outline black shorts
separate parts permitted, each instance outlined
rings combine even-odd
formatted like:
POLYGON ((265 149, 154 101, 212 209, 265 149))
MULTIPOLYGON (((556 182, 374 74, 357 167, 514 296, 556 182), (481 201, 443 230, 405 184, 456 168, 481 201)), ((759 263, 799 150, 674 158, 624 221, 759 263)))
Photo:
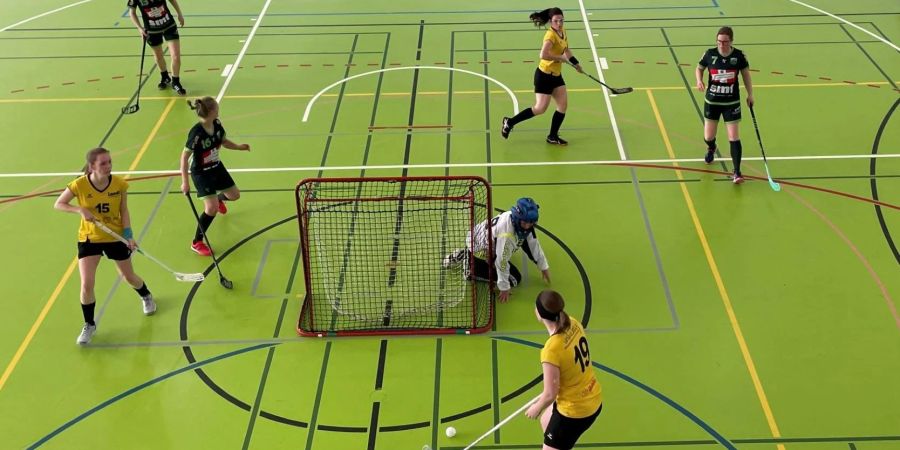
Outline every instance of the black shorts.
POLYGON ((602 403, 596 412, 589 416, 584 418, 570 418, 563 415, 557 410, 556 402, 554 402, 551 416, 544 434, 544 444, 560 450, 568 450, 573 448, 579 438, 593 423, 602 410, 602 403))
POLYGON ((565 82, 562 75, 556 76, 545 73, 536 67, 534 77, 534 92, 542 94, 551 95, 554 89, 560 86, 564 86, 565 82))
POLYGON ((709 120, 718 121, 721 115, 726 123, 733 122, 741 120, 741 107, 740 103, 728 105, 721 105, 706 103, 704 103, 704 117, 709 120))
POLYGON ((159 33, 148 33, 147 44, 151 47, 155 47, 160 45, 163 43, 163 39, 168 42, 168 41, 179 40, 178 30, 177 26, 173 24, 172 26, 165 30, 159 33))
POLYGON ((192 172, 191 175, 196 191, 196 197, 201 198, 211 196, 234 187, 235 183, 226 169, 223 164, 220 163, 206 170, 201 169, 196 172, 192 172))
POLYGON ((126 244, 118 241, 113 242, 95 243, 88 241, 83 242, 78 242, 77 246, 78 250, 78 259, 104 254, 111 260, 121 261, 129 259, 132 253, 126 244))

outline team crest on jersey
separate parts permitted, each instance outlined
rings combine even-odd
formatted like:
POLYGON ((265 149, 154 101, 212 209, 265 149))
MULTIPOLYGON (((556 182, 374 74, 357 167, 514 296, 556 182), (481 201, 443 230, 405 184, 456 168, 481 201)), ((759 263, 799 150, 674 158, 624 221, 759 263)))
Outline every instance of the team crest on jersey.
POLYGON ((729 59, 729 63, 732 65, 736 65, 737 63, 737 58, 735 57, 733 57, 729 59))

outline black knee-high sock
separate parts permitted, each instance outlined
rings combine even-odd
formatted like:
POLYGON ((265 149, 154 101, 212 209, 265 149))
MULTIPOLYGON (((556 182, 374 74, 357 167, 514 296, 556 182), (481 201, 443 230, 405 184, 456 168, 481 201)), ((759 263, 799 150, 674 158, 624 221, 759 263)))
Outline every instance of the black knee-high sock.
POLYGON ((716 149, 716 138, 714 137, 710 140, 705 140, 704 138, 704 142, 706 143, 708 151, 712 151, 716 149))
POLYGON ((204 212, 200 214, 200 223, 195 233, 194 241, 192 242, 197 242, 203 240, 203 234, 207 231, 215 216, 209 216, 204 212))
POLYGON ((531 107, 521 110, 516 116, 509 119, 508 124, 511 128, 518 123, 529 119, 534 117, 535 115, 531 107))
POLYGON ((550 132, 549 136, 558 137, 558 133, 562 123, 565 118, 565 114, 558 111, 555 111, 552 117, 551 121, 551 125, 550 132))
POLYGON ((150 291, 147 287, 146 283, 143 283, 141 287, 133 289, 138 293, 139 296, 144 297, 150 295, 150 291))
POLYGON ((95 326, 94 317, 95 306, 95 302, 85 305, 86 304, 81 304, 83 315, 84 321, 90 325, 95 326))
POLYGON ((740 139, 735 141, 730 141, 730 145, 731 155, 734 167, 734 172, 739 175, 741 174, 740 166, 741 162, 742 152, 742 145, 740 139))

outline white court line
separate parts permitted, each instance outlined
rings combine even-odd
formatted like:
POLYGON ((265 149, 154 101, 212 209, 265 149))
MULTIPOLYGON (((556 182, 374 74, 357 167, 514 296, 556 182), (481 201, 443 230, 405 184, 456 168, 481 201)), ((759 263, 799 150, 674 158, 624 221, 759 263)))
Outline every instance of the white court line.
POLYGON ((253 27, 235 61, 233 65, 234 70, 230 71, 219 93, 216 98, 216 101, 220 103, 234 75, 237 71, 237 69, 262 21, 263 18, 272 0, 266 0, 266 2, 258 17, 253 27))
POLYGON ((221 75, 222 77, 226 77, 231 73, 232 69, 235 66, 232 64, 227 64, 224 68, 222 73, 221 75))
POLYGON ((804 6, 843 22, 861 31, 890 46, 897 51, 900 51, 900 47, 885 39, 853 23, 840 17, 823 10, 797 0, 789 0, 795 3, 804 6))
MULTIPOLYGON (((583 0, 579 0, 579 5, 581 12, 593 59, 598 75, 599 80, 605 83, 606 81, 601 68, 597 51, 593 38, 593 34, 591 30, 583 0)), ((607 89, 602 90, 609 115, 612 128, 621 160, 627 160, 616 117, 613 111, 609 93, 607 89)))
POLYGON ((605 57, 601 57, 600 60, 600 66, 602 70, 608 70, 608 63, 606 58, 605 57))
POLYGON ((1 29, 0 28, 0 32, 3 32, 15 27, 31 21, 54 13, 85 3, 92 1, 90 0, 83 0, 78 2, 49 11, 29 18, 8 26, 1 29))
MULTIPOLYGON (((450 163, 390 165, 345 166, 309 166, 287 167, 253 168, 229 168, 229 173, 270 173, 274 172, 329 171, 397 169, 469 168, 524 167, 597 165, 640 164, 703 163, 703 158, 693 158, 671 159, 660 159, 630 160, 625 161, 619 160, 548 161, 518 162, 464 163, 450 163)), ((837 155, 773 156, 767 157, 768 161, 832 160, 876 159, 900 158, 900 154, 863 154, 861 155, 837 155)), ((57 177, 64 176, 80 176, 83 172, 49 172, 47 173, 0 173, 0 178, 57 177)), ((113 172, 114 174, 135 176, 142 175, 155 175, 178 174, 176 170, 154 170, 113 172)), ((762 157, 743 157, 742 161, 762 161, 762 157)))
POLYGON ((513 114, 518 113, 519 107, 517 99, 512 90, 502 83, 495 79, 482 74, 462 69, 449 67, 429 66, 408 66, 402 67, 380 69, 351 76, 338 81, 326 87, 313 96, 308 103, 301 122, 307 122, 310 113, 313 105, 322 94, 340 84, 353 79, 378 73, 400 70, 405 70, 428 69, 454 71, 471 74, 492 82, 504 89, 509 95, 513 103, 513 114))

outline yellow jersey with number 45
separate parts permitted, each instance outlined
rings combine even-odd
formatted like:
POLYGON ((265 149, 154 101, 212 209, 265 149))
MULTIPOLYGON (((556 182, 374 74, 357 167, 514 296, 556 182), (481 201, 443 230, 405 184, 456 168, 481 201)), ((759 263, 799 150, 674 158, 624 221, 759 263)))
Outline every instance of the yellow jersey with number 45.
POLYGON ((602 389, 595 377, 591 363, 589 346, 582 325, 576 320, 570 317, 570 327, 564 332, 553 335, 546 342, 541 352, 541 362, 552 364, 560 369, 560 383, 556 401, 559 412, 568 418, 582 418, 587 417, 596 412, 602 401, 602 389))
MULTIPOLYGON (((94 216, 115 232, 121 235, 123 231, 121 212, 121 203, 129 185, 123 178, 111 174, 108 186, 101 191, 94 186, 87 175, 79 177, 66 186, 75 196, 80 206, 90 210, 94 216)), ((109 242, 116 242, 115 238, 107 234, 98 228, 92 223, 87 221, 82 218, 78 235, 79 243, 88 241, 100 243, 109 242)))

